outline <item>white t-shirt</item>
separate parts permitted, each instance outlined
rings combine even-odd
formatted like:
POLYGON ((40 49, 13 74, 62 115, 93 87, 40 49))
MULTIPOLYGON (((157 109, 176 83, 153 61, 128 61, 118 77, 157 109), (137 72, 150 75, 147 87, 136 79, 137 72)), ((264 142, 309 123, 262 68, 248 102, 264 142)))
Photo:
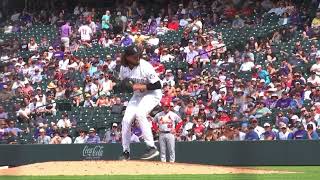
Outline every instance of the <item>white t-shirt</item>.
POLYGON ((71 127, 71 123, 69 119, 65 120, 64 119, 60 119, 57 124, 58 129, 59 128, 62 128, 71 127))
POLYGON ((241 71, 249 71, 255 66, 253 62, 249 61, 247 62, 245 62, 241 65, 240 70, 241 71))
POLYGON ((29 51, 35 51, 39 48, 38 47, 37 43, 34 43, 32 46, 29 42, 28 47, 29 51))
POLYGON ((87 136, 83 137, 79 136, 75 139, 74 144, 82 144, 86 142, 87 136))
MULTIPOLYGON (((160 80, 153 66, 148 62, 142 59, 141 58, 139 65, 131 69, 129 67, 121 66, 119 75, 120 79, 121 80, 128 79, 132 82, 134 83, 149 84, 149 83, 153 84, 160 80)), ((160 98, 162 97, 162 93, 161 89, 156 89, 158 90, 148 90, 144 92, 136 91, 135 90, 134 95, 142 96, 146 94, 153 94, 159 97, 160 98)))
POLYGON ((67 60, 60 60, 59 63, 59 69, 64 70, 68 70, 69 59, 65 59, 67 60))
POLYGON ((307 80, 307 82, 309 82, 314 85, 316 86, 320 86, 320 77, 316 75, 314 79, 311 77, 310 76, 307 80))
POLYGON ((79 34, 80 32, 81 40, 84 41, 90 41, 91 39, 91 37, 92 33, 93 33, 91 28, 87 25, 82 25, 78 30, 79 34))
POLYGON ((89 26, 94 34, 95 32, 96 34, 96 25, 94 21, 92 21, 89 25, 89 26))
POLYGON ((201 21, 197 21, 195 24, 195 26, 193 26, 192 31, 199 31, 197 30, 202 29, 202 22, 201 21))
POLYGON ((173 60, 174 58, 174 56, 170 54, 168 54, 160 56, 160 62, 168 62, 173 60))
POLYGON ((148 40, 147 43, 148 44, 153 46, 157 46, 159 43, 159 38, 152 38, 148 40))
POLYGON ((62 138, 61 143, 62 144, 72 144, 72 139, 68 136, 64 138, 62 138))
POLYGON ((186 61, 190 64, 192 64, 193 63, 195 59, 194 59, 199 53, 197 51, 193 50, 193 51, 188 52, 186 56, 186 61))
POLYGON ((312 66, 310 70, 311 71, 315 71, 317 75, 320 75, 320 64, 316 64, 312 65, 312 66))
POLYGON ((183 27, 187 26, 188 25, 188 21, 184 20, 186 19, 181 19, 179 23, 180 26, 183 27))
POLYGON ((261 137, 261 136, 265 131, 263 127, 258 126, 254 128, 254 130, 258 135, 260 139, 261 137))

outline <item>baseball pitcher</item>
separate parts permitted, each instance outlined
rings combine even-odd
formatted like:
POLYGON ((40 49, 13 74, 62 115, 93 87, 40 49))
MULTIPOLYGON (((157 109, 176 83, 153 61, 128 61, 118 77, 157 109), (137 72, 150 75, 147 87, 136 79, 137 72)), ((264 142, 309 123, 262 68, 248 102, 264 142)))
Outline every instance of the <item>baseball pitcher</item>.
POLYGON ((136 47, 132 46, 128 46, 124 51, 121 62, 121 66, 119 75, 119 79, 121 80, 120 86, 122 90, 126 89, 131 88, 134 93, 127 106, 122 122, 122 140, 123 152, 119 159, 126 160, 130 159, 130 147, 131 129, 131 125, 134 119, 138 120, 140 127, 142 131, 142 135, 148 148, 146 152, 140 159, 151 159, 159 155, 159 152, 155 146, 150 122, 147 120, 147 116, 153 108, 159 104, 162 97, 162 92, 161 90, 162 86, 160 80, 155 71, 152 65, 146 61, 140 58, 141 55, 136 47))

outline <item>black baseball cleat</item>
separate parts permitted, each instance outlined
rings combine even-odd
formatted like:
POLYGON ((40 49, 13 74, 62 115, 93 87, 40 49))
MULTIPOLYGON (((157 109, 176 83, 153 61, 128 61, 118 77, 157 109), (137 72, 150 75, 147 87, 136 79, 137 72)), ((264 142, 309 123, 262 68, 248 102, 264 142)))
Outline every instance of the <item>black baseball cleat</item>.
POLYGON ((143 155, 142 155, 141 159, 146 160, 147 160, 157 157, 155 156, 159 156, 159 151, 154 147, 148 147, 148 148, 145 154, 143 155))
POLYGON ((119 160, 130 160, 130 153, 128 151, 124 151, 119 158, 119 160))

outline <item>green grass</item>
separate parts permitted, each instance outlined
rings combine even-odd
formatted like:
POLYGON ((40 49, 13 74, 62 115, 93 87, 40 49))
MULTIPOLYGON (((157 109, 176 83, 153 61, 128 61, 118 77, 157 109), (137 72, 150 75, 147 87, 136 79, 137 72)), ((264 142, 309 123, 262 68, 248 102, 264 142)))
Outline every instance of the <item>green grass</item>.
POLYGON ((315 180, 320 179, 318 174, 320 171, 320 166, 261 166, 257 167, 248 167, 250 168, 270 170, 298 172, 300 173, 288 174, 266 174, 262 175, 246 174, 237 174, 215 175, 148 175, 126 176, 122 175, 108 176, 40 176, 0 176, 0 180, 51 180, 49 179, 58 180, 124 180, 128 179, 137 180, 189 180, 197 179, 195 180, 206 179, 229 180, 267 180, 271 179, 280 180, 315 180))

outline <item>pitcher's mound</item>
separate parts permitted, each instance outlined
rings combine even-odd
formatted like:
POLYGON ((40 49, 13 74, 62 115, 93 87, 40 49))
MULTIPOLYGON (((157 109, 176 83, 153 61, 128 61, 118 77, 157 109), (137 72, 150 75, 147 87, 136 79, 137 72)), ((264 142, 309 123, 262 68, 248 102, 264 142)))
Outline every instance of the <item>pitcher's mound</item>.
POLYGON ((226 167, 205 165, 186 164, 180 163, 166 163, 151 161, 66 161, 62 162, 58 161, 56 162, 52 162, 38 163, 0 170, 0 175, 10 175, 15 176, 32 175, 36 176, 61 175, 139 175, 174 174, 236 174, 240 173, 257 174, 284 173, 288 173, 290 172, 260 170, 245 168, 226 167))

